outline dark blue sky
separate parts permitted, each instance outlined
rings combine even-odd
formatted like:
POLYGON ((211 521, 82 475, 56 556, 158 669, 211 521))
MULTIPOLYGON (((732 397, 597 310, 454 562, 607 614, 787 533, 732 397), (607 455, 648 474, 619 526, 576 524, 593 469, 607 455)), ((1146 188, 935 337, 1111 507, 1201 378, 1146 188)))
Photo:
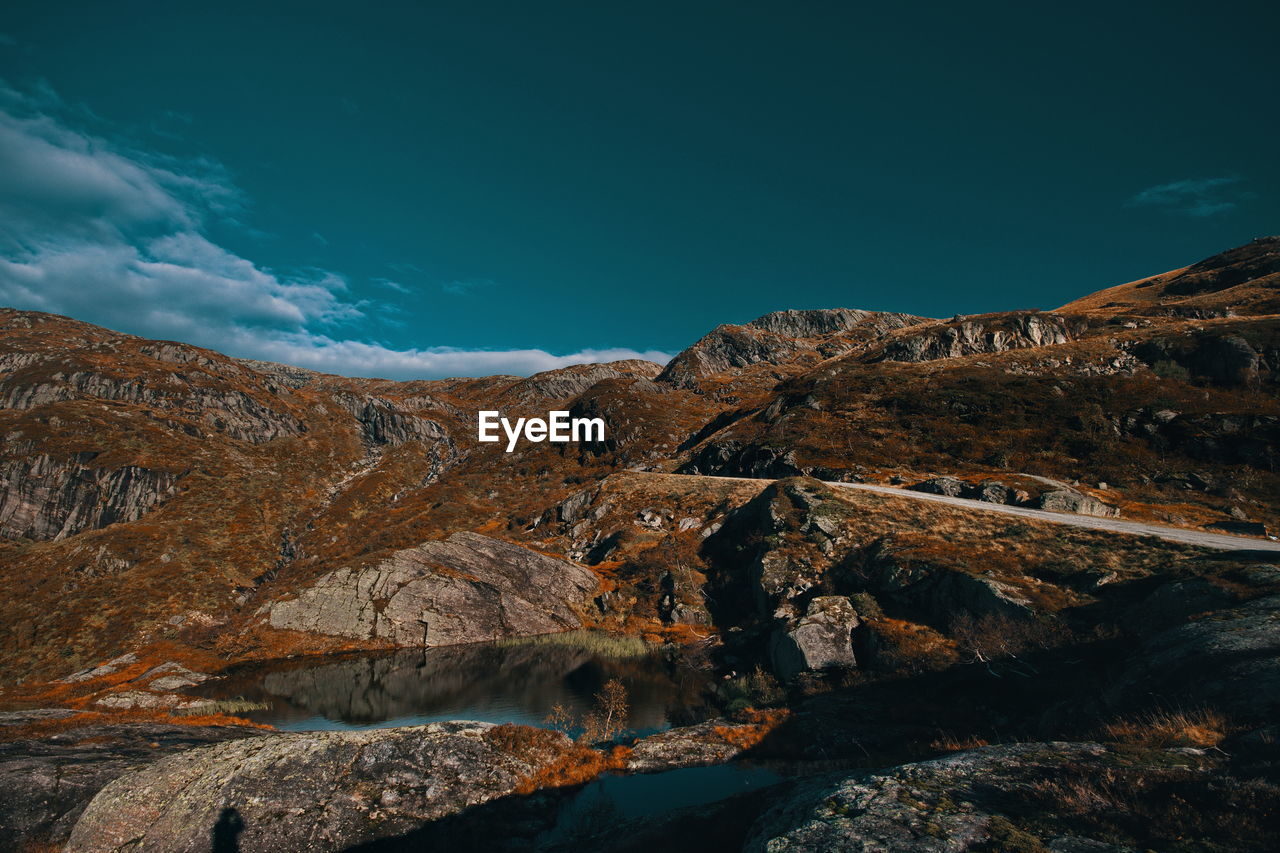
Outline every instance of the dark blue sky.
POLYGON ((1275 43, 1280 17, 1271 3, 1032 4, 676 3, 61 3, 9 2, 0 24, 7 135, 0 138, 1 212, 0 301, 67 313, 118 328, 346 372, 401 376, 531 370, 563 362, 539 354, 477 355, 472 350, 538 350, 579 361, 583 350, 677 351, 720 322, 742 322, 774 309, 842 306, 941 315, 1026 307, 1052 308, 1089 291, 1181 265, 1280 228, 1280 76, 1275 43))

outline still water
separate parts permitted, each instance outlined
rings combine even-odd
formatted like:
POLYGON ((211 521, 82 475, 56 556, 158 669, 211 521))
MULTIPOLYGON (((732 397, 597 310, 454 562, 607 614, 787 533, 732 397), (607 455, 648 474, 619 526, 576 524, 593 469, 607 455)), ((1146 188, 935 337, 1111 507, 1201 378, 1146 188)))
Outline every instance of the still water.
POLYGON ((208 698, 243 699, 268 705, 264 710, 240 711, 236 714, 289 731, 355 729, 414 725, 437 721, 462 720, 543 725, 554 705, 561 705, 579 718, 593 708, 594 696, 608 679, 618 678, 627 687, 631 733, 641 736, 704 718, 703 695, 710 677, 657 648, 618 651, 570 637, 561 643, 546 637, 527 642, 488 643, 382 653, 316 657, 241 666, 199 691, 208 698))

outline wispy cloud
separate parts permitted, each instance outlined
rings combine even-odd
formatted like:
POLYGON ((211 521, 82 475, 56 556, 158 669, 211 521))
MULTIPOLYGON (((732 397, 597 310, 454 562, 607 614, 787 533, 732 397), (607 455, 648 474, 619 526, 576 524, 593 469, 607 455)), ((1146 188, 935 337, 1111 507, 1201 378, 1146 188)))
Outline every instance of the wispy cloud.
POLYGON ((489 279, 468 279, 462 280, 456 279, 439 283, 439 287, 442 292, 452 295, 462 295, 470 293, 476 290, 495 286, 495 282, 489 279))
POLYGON ((1128 205, 1161 208, 1167 211, 1196 218, 1205 218, 1227 213, 1235 209, 1241 200, 1253 197, 1253 193, 1243 190, 1239 177, 1214 177, 1216 178, 1186 179, 1146 188, 1129 199, 1128 205))
POLYGON ((407 294, 413 292, 410 288, 396 281, 384 278, 373 278, 373 282, 401 294, 407 294))
MULTIPOLYGON (((537 349, 501 350, 431 347, 400 350, 343 336, 340 330, 364 319, 368 305, 351 297, 344 275, 324 269, 270 270, 215 243, 206 234, 211 221, 233 222, 244 201, 223 166, 205 160, 178 160, 130 148, 79 128, 99 121, 90 112, 65 104, 48 87, 24 94, 0 83, 0 302, 20 308, 55 312, 147 336, 186 341, 239 356, 281 361, 336 373, 406 378, 505 373, 525 374, 578 363, 626 358, 670 359, 668 354, 616 348, 556 355, 537 349)), ((391 292, 407 291, 398 281, 380 280, 391 292)))

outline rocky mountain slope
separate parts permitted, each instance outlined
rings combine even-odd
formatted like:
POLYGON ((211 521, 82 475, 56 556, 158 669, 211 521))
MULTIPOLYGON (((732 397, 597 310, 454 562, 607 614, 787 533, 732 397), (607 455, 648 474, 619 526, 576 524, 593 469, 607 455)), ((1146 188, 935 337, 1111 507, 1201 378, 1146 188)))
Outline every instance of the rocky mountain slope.
MULTIPOLYGON (((637 361, 572 367, 531 376, 401 382, 333 376, 124 335, 58 316, 0 309, 0 583, 0 700, 12 707, 59 706, 76 714, 170 715, 198 708, 187 688, 237 662, 344 650, 409 648, 595 628, 676 644, 698 641, 722 686, 708 701, 716 714, 777 705, 778 715, 679 729, 639 753, 851 762, 880 776, 843 774, 771 794, 767 816, 760 800, 725 801, 725 814, 752 811, 737 846, 810 849, 876 829, 857 843, 891 850, 938 827, 952 849, 1085 850, 1062 825, 986 801, 952 815, 929 785, 970 791, 975 768, 1008 765, 1078 783, 1078 767, 1112 765, 1115 743, 1174 707, 1214 716, 1210 734, 1164 738, 1158 750, 1257 739, 1280 707, 1274 605, 1280 586, 1272 558, 1249 550, 1280 523, 1280 326, 1276 238, 1264 238, 1183 269, 1090 295, 1061 308, 932 319, 855 310, 785 311, 710 332, 665 366, 637 361), (984 501, 1241 534, 1239 551, 1223 552, 910 500, 911 489, 984 501), (512 418, 561 409, 606 420, 606 439, 578 444, 522 443, 513 453, 475 440, 480 408, 512 418), (993 726, 1012 739, 1077 743, 1009 751, 987 746, 993 726), (905 496, 834 489, 821 480, 902 486, 905 496), (994 750, 987 756, 927 763, 962 745, 994 750), (880 816, 851 829, 835 800, 880 816), (1033 833, 1041 846, 999 847, 1033 833)), ((204 768, 291 760, 291 747, 248 739, 122 777, 86 813, 72 847, 105 850, 163 837, 189 813, 211 821, 222 793, 156 810, 137 791, 204 768)), ((422 820, 529 819, 518 780, 572 754, 574 780, 627 761, 619 754, 543 743, 544 753, 477 761, 508 769, 438 812, 419 789, 457 781, 407 778, 375 812, 406 815, 379 828, 416 845, 422 820)), ((485 729, 448 729, 406 744, 389 735, 307 742, 325 768, 374 754, 394 769, 433 742, 499 752, 485 729)), ((1216 779, 1272 773, 1199 756, 1172 776, 1165 753, 1146 752, 1122 774, 1132 792, 1171 786, 1208 799, 1216 779)), ((344 844, 369 840, 370 803, 327 769, 332 808, 280 831, 329 833, 344 844)), ((69 806, 29 805, 32 819, 65 841, 79 810, 111 777, 104 769, 69 806)), ((53 756, 62 721, 23 717, 14 730, 53 756)), ((1153 842, 1082 806, 1103 836, 1127 845, 1153 842)), ((1220 849, 1249 849, 1220 827, 1195 826, 1220 849)), ((227 790, 274 784, 265 773, 225 779, 227 790)), ((1140 815, 1147 806, 1124 801, 1111 810, 1140 815)), ((696 839, 701 816, 677 818, 696 839)), ((998 783, 1022 791, 1016 771, 998 783)))

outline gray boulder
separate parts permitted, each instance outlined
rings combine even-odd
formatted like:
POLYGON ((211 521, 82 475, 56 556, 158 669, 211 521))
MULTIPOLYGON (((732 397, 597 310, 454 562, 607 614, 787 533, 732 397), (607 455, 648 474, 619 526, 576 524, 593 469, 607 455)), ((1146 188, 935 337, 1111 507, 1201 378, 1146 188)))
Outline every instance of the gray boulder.
POLYGON ((852 633, 861 622, 849 598, 842 596, 820 596, 811 600, 804 616, 788 629, 776 631, 770 639, 770 656, 774 672, 782 679, 790 679, 802 672, 837 666, 854 667, 856 663, 852 642, 852 633))
POLYGON ((1060 489, 1044 492, 1031 502, 1030 506, 1048 511, 1069 513, 1101 517, 1117 517, 1121 514, 1118 508, 1074 490, 1060 489))
POLYGON ((583 626, 580 614, 599 583, 587 568, 497 539, 465 532, 398 552, 377 565, 363 569, 342 569, 323 576, 293 599, 275 602, 264 609, 270 627, 367 640, 383 640, 399 646, 419 646, 426 645, 445 645, 558 632, 583 626))

